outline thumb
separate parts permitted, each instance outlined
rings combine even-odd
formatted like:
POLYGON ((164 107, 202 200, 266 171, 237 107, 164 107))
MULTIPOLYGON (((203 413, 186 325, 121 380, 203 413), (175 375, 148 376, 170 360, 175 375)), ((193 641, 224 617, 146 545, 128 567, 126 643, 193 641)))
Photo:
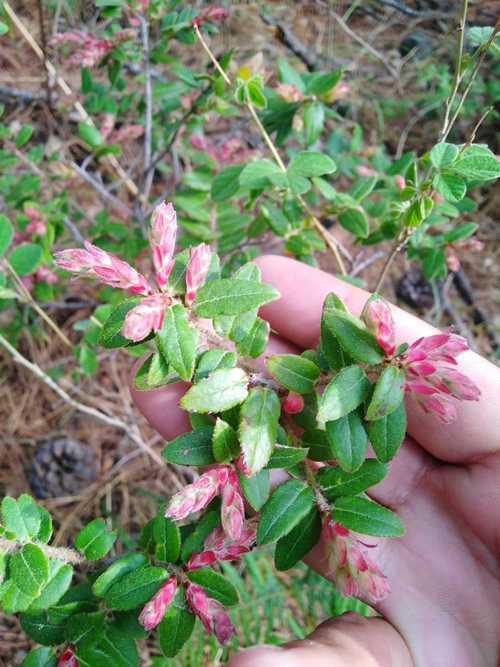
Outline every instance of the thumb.
POLYGON ((413 667, 409 651, 400 634, 386 621, 380 618, 366 618, 350 612, 321 624, 307 639, 292 642, 284 646, 260 646, 242 651, 230 660, 227 667, 413 667))

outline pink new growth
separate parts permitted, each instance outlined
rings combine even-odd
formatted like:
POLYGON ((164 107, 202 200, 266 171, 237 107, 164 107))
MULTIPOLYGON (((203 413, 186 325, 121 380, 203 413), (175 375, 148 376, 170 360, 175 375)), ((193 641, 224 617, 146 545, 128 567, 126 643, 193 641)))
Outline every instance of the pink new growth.
POLYGON ((378 567, 366 554, 365 545, 349 530, 332 520, 326 520, 323 527, 322 539, 328 564, 328 574, 333 578, 338 589, 344 595, 352 597, 360 597, 372 602, 377 602, 384 599, 390 593, 390 588, 387 579, 378 567))
POLYGON ((223 528, 229 539, 236 542, 241 539, 245 519, 245 515, 243 498, 241 494, 237 475, 235 471, 231 469, 228 475, 228 479, 223 488, 222 494, 221 517, 223 528))
POLYGON ((165 315, 165 309, 171 304, 171 298, 165 294, 155 294, 144 299, 140 304, 133 308, 127 313, 122 331, 122 333, 126 338, 135 342, 141 341, 145 338, 152 332, 157 332, 161 330, 163 326, 165 315))
POLYGON ((68 648, 59 658, 57 665, 59 667, 79 667, 80 664, 72 648, 68 648))
POLYGON ((203 588, 195 584, 188 584, 186 591, 186 599, 191 609, 200 619, 208 632, 215 635, 220 643, 224 644, 228 642, 236 632, 228 614, 220 603, 212 598, 208 597, 203 588))
POLYGON ((202 287, 206 280, 210 267, 212 256, 212 252, 209 246, 205 244, 201 244, 197 246, 190 248, 190 256, 186 274, 186 305, 192 305, 196 297, 198 290, 202 287))
POLYGON ((382 299, 375 294, 367 302, 362 314, 363 319, 368 329, 375 335, 377 342, 384 352, 387 357, 392 357, 396 350, 395 325, 389 305, 382 299))
POLYGON ((230 469, 226 466, 221 466, 212 469, 202 474, 194 483, 187 486, 173 496, 166 512, 165 516, 175 520, 181 520, 193 513, 203 509, 221 492, 228 480, 230 469))
POLYGON ((177 222, 176 213, 172 204, 164 202, 157 206, 152 216, 150 242, 152 250, 154 267, 156 272, 156 279, 159 287, 162 291, 166 288, 169 276, 173 268, 173 256, 175 248, 177 229, 177 222))
POLYGON ((99 38, 90 33, 76 30, 58 34, 51 41, 51 45, 56 46, 63 44, 71 44, 75 47, 74 51, 69 60, 69 64, 78 66, 91 68, 98 64, 112 49, 120 43, 127 40, 134 39, 136 35, 135 31, 128 29, 116 33, 111 39, 99 38))
POLYGON ((192 570, 211 565, 219 561, 229 561, 238 560, 243 554, 248 553, 256 540, 256 526, 255 521, 249 520, 243 527, 240 537, 236 542, 230 539, 222 527, 218 527, 212 531, 205 541, 203 552, 193 554, 188 562, 187 569, 192 570))
POLYGON ((210 5, 202 10, 198 16, 194 19, 193 24, 197 26, 200 26, 208 22, 221 22, 229 17, 229 11, 223 7, 215 5, 210 5))
POLYGON ((153 630, 162 620, 168 608, 173 601, 177 591, 178 585, 176 577, 171 576, 166 583, 143 608, 139 616, 139 623, 148 631, 153 630))

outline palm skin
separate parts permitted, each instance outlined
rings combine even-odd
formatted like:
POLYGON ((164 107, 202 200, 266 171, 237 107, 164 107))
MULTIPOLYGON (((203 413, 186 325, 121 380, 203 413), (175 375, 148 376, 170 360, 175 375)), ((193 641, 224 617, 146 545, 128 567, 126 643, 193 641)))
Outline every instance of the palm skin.
MULTIPOLYGON (((383 618, 366 620, 351 614, 326 622, 306 640, 292 643, 286 647, 259 647, 241 652, 230 661, 230 667, 376 667, 498 667, 500 656, 500 370, 470 351, 460 357, 459 369, 477 383, 482 393, 479 403, 460 403, 458 421, 446 426, 409 401, 409 436, 393 463, 388 477, 370 492, 373 498, 397 511, 406 526, 406 534, 402 539, 382 541, 370 554, 388 577, 393 591, 377 608, 383 618)), ((259 260, 264 280, 274 285, 283 296, 280 300, 264 308, 262 314, 280 336, 273 341, 274 351, 299 350, 315 346, 318 339, 321 308, 325 295, 334 290, 355 314, 359 314, 368 296, 366 292, 310 267, 281 257, 264 257, 259 260)), ((138 407, 163 436, 170 439, 189 428, 185 414, 175 408, 185 388, 177 386, 150 392, 131 392, 138 407)), ((431 327, 403 311, 393 309, 400 342, 411 342, 421 336, 436 333, 431 327)), ((319 572, 326 573, 326 563, 321 548, 317 547, 307 559, 319 572)))

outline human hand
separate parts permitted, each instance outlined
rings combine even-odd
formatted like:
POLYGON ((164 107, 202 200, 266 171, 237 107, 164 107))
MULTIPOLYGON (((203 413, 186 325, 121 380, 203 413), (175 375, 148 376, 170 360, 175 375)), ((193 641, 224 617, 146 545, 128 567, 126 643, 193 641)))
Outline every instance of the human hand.
MULTIPOLYGON (((408 400, 408 436, 384 481, 370 490, 370 496, 399 513, 406 526, 406 534, 402 539, 382 541, 372 557, 388 577, 392 590, 388 598, 375 606, 383 618, 365 619, 349 614, 324 623, 306 640, 291 643, 285 647, 259 647, 241 652, 230 661, 230 667, 331 667, 343 665, 351 667, 403 667, 414 665, 421 667, 497 667, 500 651, 500 518, 498 510, 500 498, 500 371, 479 355, 469 352, 459 357, 459 368, 481 388, 481 399, 476 403, 460 403, 458 420, 449 425, 444 425, 408 400)), ((322 304, 326 295, 334 290, 354 313, 359 315, 368 297, 366 292, 306 265, 281 257, 268 256, 258 259, 265 280, 281 292, 281 299, 263 308, 261 312, 277 335, 270 343, 273 354, 314 347, 318 340, 322 304)), ((132 391, 135 404, 167 441, 190 429, 187 416, 177 405, 187 386, 181 383, 149 392, 132 391)), ((421 336, 436 333, 430 325, 394 307, 398 343, 411 342, 421 336)), ((308 557, 308 563, 325 575, 327 566, 318 546, 308 557)))

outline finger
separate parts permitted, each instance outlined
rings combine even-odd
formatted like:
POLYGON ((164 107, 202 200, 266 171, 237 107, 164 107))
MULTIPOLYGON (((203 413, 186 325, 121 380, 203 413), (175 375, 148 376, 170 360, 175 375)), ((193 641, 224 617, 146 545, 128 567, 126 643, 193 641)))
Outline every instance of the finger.
POLYGON ((239 653, 229 661, 228 667, 382 667, 411 667, 413 664, 407 647, 399 633, 387 622, 379 618, 368 619, 353 613, 348 613, 320 625, 307 639, 293 642, 281 647, 256 647, 239 653))
MULTIPOLYGON (((181 434, 191 430, 188 414, 180 408, 179 402, 182 397, 189 387, 189 383, 181 382, 149 391, 138 391, 132 381, 130 389, 134 403, 150 424, 156 430, 167 440, 171 440, 181 434)), ((256 361, 259 368, 263 369, 265 365, 265 357, 270 354, 297 353, 297 348, 291 344, 282 340, 275 336, 271 336, 265 356, 256 361)))
MULTIPOLYGON (((477 402, 464 402, 460 404, 459 417, 455 422, 444 427, 433 415, 426 415, 414 401, 408 400, 408 431, 418 442, 436 457, 451 462, 470 462, 500 450, 500 411, 497 406, 500 393, 500 373, 495 366, 475 353, 467 352, 459 357, 459 370, 470 377, 481 388, 481 399, 477 402)), ((324 299, 332 290, 344 300, 351 311, 359 315, 369 295, 363 290, 307 265, 284 257, 265 256, 256 260, 262 270, 264 280, 277 288, 282 298, 262 308, 262 315, 281 336, 304 348, 315 346, 319 340, 321 312, 324 299)), ((420 337, 434 334, 438 331, 425 322, 394 306, 393 311, 399 343, 412 342, 420 337)))

